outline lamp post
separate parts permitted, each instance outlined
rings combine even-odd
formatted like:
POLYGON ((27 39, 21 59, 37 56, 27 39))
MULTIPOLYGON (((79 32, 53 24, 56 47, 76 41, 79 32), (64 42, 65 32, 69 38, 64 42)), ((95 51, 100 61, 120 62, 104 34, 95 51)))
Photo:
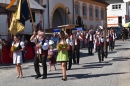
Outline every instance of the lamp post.
POLYGON ((69 8, 67 6, 65 9, 65 26, 66 24, 66 12, 68 8, 68 10, 67 14, 70 14, 69 8))

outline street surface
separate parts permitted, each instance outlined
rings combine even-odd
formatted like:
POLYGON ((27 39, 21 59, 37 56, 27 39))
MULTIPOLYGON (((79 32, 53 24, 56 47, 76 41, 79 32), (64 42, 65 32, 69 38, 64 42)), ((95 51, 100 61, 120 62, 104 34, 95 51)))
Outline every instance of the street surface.
MULTIPOLYGON (((67 81, 63 81, 61 80, 62 76, 61 66, 58 64, 56 65, 57 69, 58 70, 49 72, 49 65, 48 68, 48 78, 44 80, 40 78, 36 80, 34 77, 35 75, 33 63, 33 60, 27 62, 22 65, 23 70, 24 78, 18 79, 16 78, 17 74, 16 70, 14 65, 0 65, 0 86, 130 86, 130 42, 129 40, 125 41, 118 40, 117 42, 116 40, 116 46, 114 50, 115 51, 109 51, 109 53, 108 58, 104 59, 104 62, 100 63, 99 63, 97 55, 97 53, 93 53, 95 54, 91 56, 88 56, 87 52, 89 52, 85 49, 81 49, 81 55, 80 64, 78 65, 74 65, 72 66, 72 70, 67 70, 67 76, 68 80, 67 81)), ((52 69, 54 69, 53 66, 52 69)), ((42 69, 41 72, 42 74, 42 69)))

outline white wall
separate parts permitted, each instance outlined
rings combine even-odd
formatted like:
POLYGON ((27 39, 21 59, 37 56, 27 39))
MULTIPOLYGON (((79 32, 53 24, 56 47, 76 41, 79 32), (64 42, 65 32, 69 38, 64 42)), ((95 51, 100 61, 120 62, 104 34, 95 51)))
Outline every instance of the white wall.
POLYGON ((114 4, 110 4, 107 8, 107 16, 122 16, 122 25, 123 25, 127 22, 129 21, 125 19, 125 15, 128 15, 129 14, 128 10, 129 11, 128 9, 129 7, 127 3, 116 3, 114 4), (112 5, 116 5, 117 4, 121 4, 121 9, 115 9, 117 10, 113 9, 112 10, 112 5))

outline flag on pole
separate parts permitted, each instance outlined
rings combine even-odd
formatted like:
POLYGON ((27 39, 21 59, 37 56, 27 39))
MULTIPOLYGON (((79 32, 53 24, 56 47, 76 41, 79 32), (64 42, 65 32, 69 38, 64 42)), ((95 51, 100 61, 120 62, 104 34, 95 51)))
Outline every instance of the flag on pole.
POLYGON ((20 32, 24 30, 25 26, 25 21, 29 19, 30 17, 30 12, 27 0, 19 0, 18 7, 17 11, 13 14, 13 16, 11 24, 9 29, 12 34, 15 35, 20 32))

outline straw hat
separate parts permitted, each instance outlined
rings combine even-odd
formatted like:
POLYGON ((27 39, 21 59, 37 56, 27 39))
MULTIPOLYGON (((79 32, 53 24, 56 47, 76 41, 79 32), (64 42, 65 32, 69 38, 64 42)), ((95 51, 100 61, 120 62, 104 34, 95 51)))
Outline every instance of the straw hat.
POLYGON ((51 40, 49 40, 49 45, 51 45, 55 43, 51 40))

